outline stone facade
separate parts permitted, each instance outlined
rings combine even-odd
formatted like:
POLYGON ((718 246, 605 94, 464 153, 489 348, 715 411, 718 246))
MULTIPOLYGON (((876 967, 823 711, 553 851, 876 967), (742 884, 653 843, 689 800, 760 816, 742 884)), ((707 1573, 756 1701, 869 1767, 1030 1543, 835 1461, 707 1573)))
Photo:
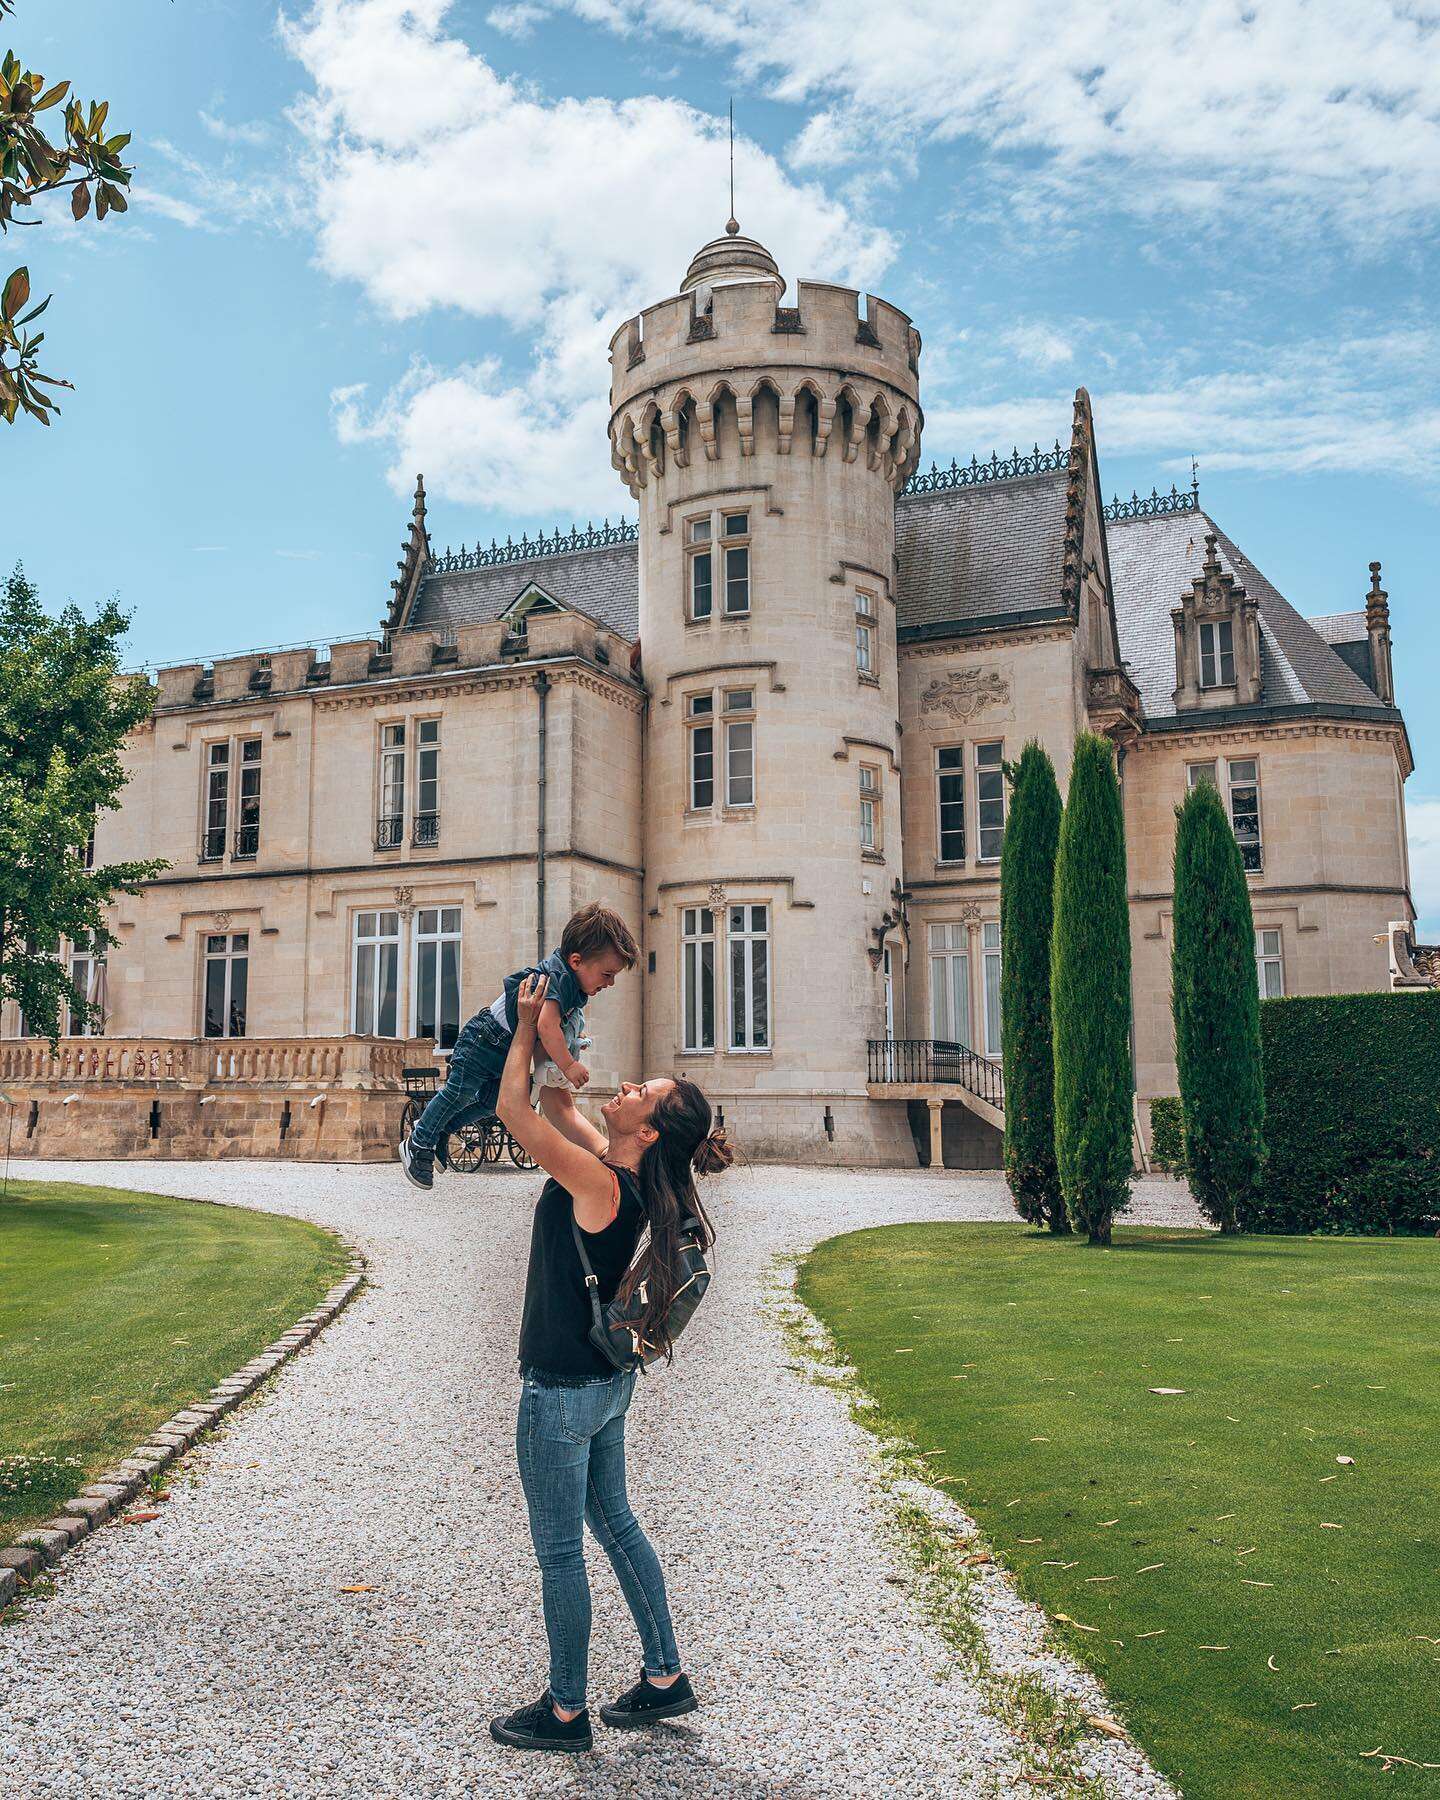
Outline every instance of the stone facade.
MULTIPOLYGON (((621 325, 612 342, 611 462, 639 508, 639 523, 460 553, 433 551, 420 485, 392 601, 375 637, 161 670, 154 719, 133 737, 124 807, 98 823, 96 857, 164 856, 171 869, 115 908, 104 990, 109 1040, 196 1040, 243 1025, 247 1041, 414 1040, 407 1053, 429 1061, 510 970, 553 944, 574 906, 603 898, 632 921, 643 962, 592 1008, 594 1096, 645 1070, 694 1074, 750 1156, 881 1164, 995 1160, 997 1107, 884 1049, 939 1040, 997 1057, 999 860, 1006 760, 1035 737, 1054 757, 1063 790, 1080 730, 1112 735, 1123 775, 1134 935, 1136 1080, 1139 1105, 1174 1088, 1168 973, 1174 808, 1194 778, 1220 784, 1250 865, 1262 991, 1310 994, 1387 986, 1396 921, 1412 921, 1402 798, 1410 751, 1394 699, 1388 602, 1373 564, 1362 611, 1304 620, 1186 492, 1103 506, 1091 404, 1079 392, 1066 444, 1001 461, 920 473, 920 334, 886 302, 803 281, 793 295, 764 247, 731 232, 699 252, 678 293, 621 325), (243 1018, 225 980, 240 940, 246 964, 243 1018)), ((172 1106, 173 1143, 257 1154, 386 1154, 400 1102, 391 1078, 323 1085, 259 1073, 239 1097, 206 1067, 172 1106), (337 1139, 295 1119, 323 1090, 356 1117, 337 1139)), ((8 1070, 7 1084, 51 1122, 26 1144, 73 1147, 85 1116, 118 1154, 167 1154, 146 1125, 157 1094, 121 1084, 60 1115, 66 1077, 8 1070)))

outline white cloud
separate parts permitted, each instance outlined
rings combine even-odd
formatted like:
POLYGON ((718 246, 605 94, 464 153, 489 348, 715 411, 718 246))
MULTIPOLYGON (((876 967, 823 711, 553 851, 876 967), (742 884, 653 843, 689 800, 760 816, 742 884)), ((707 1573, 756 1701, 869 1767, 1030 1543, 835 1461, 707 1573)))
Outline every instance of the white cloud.
POLYGON ((236 166, 228 155, 220 168, 204 162, 164 138, 154 138, 148 144, 168 168, 168 180, 183 187, 183 193, 176 194, 153 188, 143 169, 132 189, 142 204, 187 227, 221 231, 243 223, 286 230, 295 224, 298 216, 298 200, 293 175, 265 170, 260 172, 236 166))
POLYGON ((271 126, 264 121, 230 122, 203 108, 198 111, 199 120, 208 134, 224 143, 255 147, 263 146, 270 141, 272 134, 271 126))
POLYGON ((1413 897, 1418 916, 1417 937, 1420 942, 1440 943, 1440 797, 1407 797, 1406 807, 1413 897))
POLYGON ((1024 323, 1011 328, 1003 334, 1003 340, 1020 361, 1046 369, 1071 362, 1075 356, 1071 342, 1052 327, 1035 323, 1024 323))
POLYGON ((487 15, 487 23, 496 30, 517 40, 529 37, 533 32, 535 24, 546 15, 547 8, 532 4, 519 3, 494 7, 487 15))
POLYGON ((1232 216, 1264 205, 1293 228, 1337 222, 1361 241, 1429 220, 1440 198, 1440 10, 1425 0, 1075 0, 1062 8, 1041 0, 957 9, 953 0, 907 0, 903 6, 846 0, 570 0, 574 12, 629 29, 664 30, 733 55, 741 75, 765 83, 775 98, 820 107, 793 147, 798 167, 829 168, 844 160, 882 158, 911 139, 968 140, 990 154, 1034 195, 1061 181, 1073 206, 1078 175, 1093 183, 1098 196, 1147 214, 1178 205, 1193 215, 1227 206, 1232 216))
MULTIPOLYGON (((1285 346, 1233 344, 1225 366, 1203 375, 1159 369, 1148 382, 1137 382, 1133 365, 1129 385, 1090 382, 1103 477, 1106 455, 1149 453, 1169 475, 1188 474, 1188 454, 1195 452, 1203 470, 1303 473, 1338 472, 1400 475, 1432 485, 1440 462, 1440 334, 1415 330, 1301 341, 1285 346)), ((967 368, 963 358, 952 354, 943 383, 930 385, 926 398, 926 445, 936 456, 1009 449, 1012 444, 1048 443, 1068 433, 1072 392, 1067 386, 1013 398, 965 402, 967 368)))
MULTIPOLYGON (((319 0, 302 19, 281 23, 285 42, 311 75, 315 88, 291 112, 306 141, 320 263, 332 276, 355 281, 378 309, 400 320, 442 308, 505 322, 530 341, 532 363, 518 378, 488 359, 449 372, 418 364, 397 388, 368 407, 348 390, 336 401, 337 428, 346 441, 379 441, 393 446, 392 480, 404 491, 422 466, 435 493, 550 515, 559 507, 618 506, 622 492, 608 469, 605 440, 608 336, 628 312, 676 289, 693 252, 722 227, 728 196, 725 122, 674 99, 547 98, 494 72, 482 56, 446 29, 449 0, 319 0)), ((743 138, 735 146, 746 230, 770 243, 786 270, 869 284, 894 253, 888 232, 858 223, 845 205, 787 175, 774 159, 743 138)))

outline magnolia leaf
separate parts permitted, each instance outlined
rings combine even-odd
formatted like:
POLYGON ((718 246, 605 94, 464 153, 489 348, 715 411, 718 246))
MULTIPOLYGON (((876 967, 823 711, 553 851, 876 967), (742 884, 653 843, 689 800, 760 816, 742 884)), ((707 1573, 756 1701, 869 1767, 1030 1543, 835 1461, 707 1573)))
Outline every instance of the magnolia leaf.
POLYGON ((124 1516, 123 1522, 128 1525, 134 1525, 158 1519, 161 1515, 158 1511, 149 1510, 147 1511, 138 1511, 124 1516))
POLYGON ((23 266, 13 270, 0 294, 0 315, 12 320, 26 304, 30 293, 30 283, 27 268, 23 266))
POLYGON ((83 218, 89 210, 90 202, 90 191, 87 183, 81 181, 73 191, 71 205, 72 217, 77 221, 83 218))
POLYGON ((71 84, 67 79, 61 81, 45 92, 33 105, 31 111, 38 112, 45 110, 63 99, 71 84))

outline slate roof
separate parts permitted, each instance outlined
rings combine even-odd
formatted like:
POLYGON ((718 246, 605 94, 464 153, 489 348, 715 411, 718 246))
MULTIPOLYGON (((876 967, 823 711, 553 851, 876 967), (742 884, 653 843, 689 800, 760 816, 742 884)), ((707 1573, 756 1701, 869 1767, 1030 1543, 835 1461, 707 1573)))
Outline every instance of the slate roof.
POLYGON ((1366 613, 1362 610, 1312 617, 1308 621, 1326 643, 1333 645, 1367 641, 1366 613))
POLYGON ((462 571, 433 571, 424 578, 408 626, 432 628, 494 621, 533 582, 564 605, 612 629, 631 644, 638 636, 638 549, 633 542, 462 571))
POLYGON ((1121 653, 1143 697, 1147 723, 1174 717, 1175 653, 1171 612, 1202 569, 1207 531, 1215 532, 1220 563, 1259 604, 1263 706, 1314 703, 1373 709, 1390 714, 1361 677, 1343 661, 1312 621, 1303 618, 1203 510, 1147 519, 1110 522, 1107 534, 1121 653))
POLYGON ((1064 470, 931 493, 901 496, 896 506, 897 621, 901 630, 1058 608, 1061 598, 1067 476, 1064 470))

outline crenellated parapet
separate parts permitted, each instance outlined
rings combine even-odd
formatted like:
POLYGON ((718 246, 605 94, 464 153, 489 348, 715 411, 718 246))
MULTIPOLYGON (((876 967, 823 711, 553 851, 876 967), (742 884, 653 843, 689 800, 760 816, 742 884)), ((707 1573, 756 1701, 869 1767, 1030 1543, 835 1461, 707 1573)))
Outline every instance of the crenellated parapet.
POLYGON ((611 459, 633 497, 671 469, 721 461, 729 448, 744 461, 763 451, 860 463, 899 491, 918 466, 923 415, 917 398, 920 337, 906 314, 883 300, 831 284, 800 281, 795 305, 779 304, 779 282, 755 278, 712 287, 702 284, 645 310, 621 326, 611 342, 611 459))

